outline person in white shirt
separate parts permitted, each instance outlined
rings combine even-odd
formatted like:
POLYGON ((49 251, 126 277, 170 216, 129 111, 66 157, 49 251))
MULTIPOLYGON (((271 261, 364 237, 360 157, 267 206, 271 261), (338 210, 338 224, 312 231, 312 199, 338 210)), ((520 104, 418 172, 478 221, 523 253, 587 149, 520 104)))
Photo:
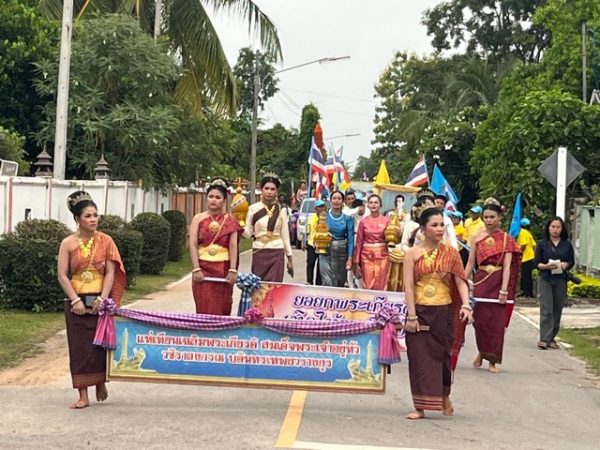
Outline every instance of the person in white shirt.
POLYGON ((458 251, 458 242, 456 238, 456 234, 454 229, 454 225, 446 210, 446 205, 449 199, 445 196, 440 194, 436 194, 434 198, 434 203, 436 207, 444 212, 443 217, 445 232, 443 242, 444 243, 451 246, 458 251))
POLYGON ((261 200, 251 205, 248 210, 243 237, 254 239, 251 271, 256 275, 260 277, 262 281, 282 282, 287 259, 287 265, 288 273, 293 276, 293 264, 286 208, 281 208, 277 201, 277 193, 281 183, 278 177, 274 174, 266 174, 261 181, 261 200))

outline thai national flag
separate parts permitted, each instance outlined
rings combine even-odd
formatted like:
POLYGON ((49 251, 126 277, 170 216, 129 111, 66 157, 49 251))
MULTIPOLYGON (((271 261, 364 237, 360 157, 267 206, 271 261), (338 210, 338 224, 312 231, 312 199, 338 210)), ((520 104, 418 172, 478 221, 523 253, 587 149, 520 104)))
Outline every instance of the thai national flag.
POLYGON ((418 160, 416 164, 410 174, 405 184, 406 186, 410 186, 415 187, 423 185, 429 183, 429 179, 425 160, 423 155, 421 155, 418 160))
POLYGON ((313 136, 308 163, 311 165, 312 175, 312 181, 316 181, 314 197, 318 199, 328 195, 329 191, 328 189, 329 177, 327 166, 323 158, 320 150, 316 144, 313 136))

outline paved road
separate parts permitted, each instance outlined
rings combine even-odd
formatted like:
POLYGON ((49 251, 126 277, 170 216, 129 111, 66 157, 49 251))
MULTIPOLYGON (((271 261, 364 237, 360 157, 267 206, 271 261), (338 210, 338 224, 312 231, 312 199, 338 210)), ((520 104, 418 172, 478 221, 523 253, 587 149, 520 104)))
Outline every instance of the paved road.
MULTIPOLYGON (((75 397, 66 368, 59 380, 40 386, 0 386, 0 448, 15 449, 35 448, 188 449, 270 449, 278 447, 314 449, 377 449, 394 448, 457 449, 576 449, 596 448, 600 438, 600 390, 586 374, 582 364, 562 350, 536 350, 537 332, 530 322, 516 315, 507 334, 503 372, 496 375, 470 367, 470 363, 475 354, 474 339, 470 329, 457 371, 453 395, 456 413, 452 418, 430 413, 430 419, 414 422, 402 418, 411 408, 406 363, 395 366, 388 382, 386 395, 355 395, 158 384, 111 382, 109 402, 78 411, 69 410, 67 406, 75 397)), ((193 311, 189 280, 135 304, 135 308, 193 311)), ((296 273, 303 276, 303 253, 295 252, 296 273)), ((249 268, 249 254, 242 255, 242 269, 249 268)))

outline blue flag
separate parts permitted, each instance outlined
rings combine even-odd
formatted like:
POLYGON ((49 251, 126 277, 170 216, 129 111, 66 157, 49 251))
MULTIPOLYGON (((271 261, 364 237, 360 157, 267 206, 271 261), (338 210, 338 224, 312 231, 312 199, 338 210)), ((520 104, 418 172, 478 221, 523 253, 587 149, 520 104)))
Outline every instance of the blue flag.
POLYGON ((450 185, 446 179, 437 165, 435 165, 433 171, 432 179, 430 185, 433 192, 439 195, 443 195, 447 197, 449 202, 455 206, 458 202, 458 198, 455 192, 450 185))
POLYGON ((520 231, 521 227, 521 220, 522 216, 521 205, 521 193, 518 193, 515 200, 515 204, 511 223, 509 231, 510 236, 516 239, 520 231))

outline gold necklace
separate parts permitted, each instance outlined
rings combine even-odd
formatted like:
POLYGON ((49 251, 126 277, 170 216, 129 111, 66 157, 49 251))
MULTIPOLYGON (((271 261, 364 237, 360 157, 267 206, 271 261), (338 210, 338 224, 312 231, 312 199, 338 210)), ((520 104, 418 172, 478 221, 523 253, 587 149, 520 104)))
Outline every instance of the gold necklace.
POLYGON ((423 252, 423 258, 424 262, 427 267, 432 267, 436 260, 438 253, 438 249, 437 247, 429 252, 425 250, 423 252))
POLYGON ((92 249, 94 242, 95 234, 88 240, 86 244, 83 239, 79 236, 78 243, 79 241, 79 247, 81 251, 82 256, 85 258, 89 258, 91 254, 92 249))
POLYGON ((274 209, 276 205, 276 203, 270 207, 265 204, 265 208, 268 216, 270 218, 272 218, 274 213, 274 209))
POLYGON ((211 217, 212 221, 209 223, 208 227, 210 232, 215 233, 217 233, 220 229, 221 225, 217 220, 217 218, 218 216, 214 217, 211 217))

